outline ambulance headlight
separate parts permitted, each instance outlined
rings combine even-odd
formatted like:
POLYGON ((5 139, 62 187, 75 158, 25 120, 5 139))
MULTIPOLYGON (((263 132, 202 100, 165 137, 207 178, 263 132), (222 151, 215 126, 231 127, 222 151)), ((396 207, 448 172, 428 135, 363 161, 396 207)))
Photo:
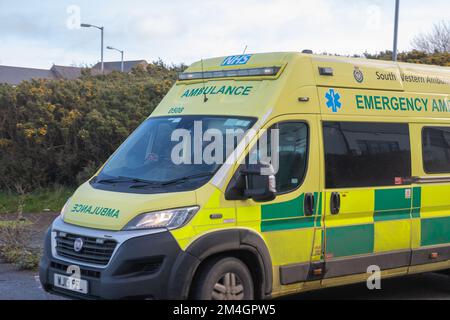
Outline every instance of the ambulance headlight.
POLYGON ((153 229, 162 228, 171 229, 175 229, 180 227, 184 225, 198 212, 199 208, 198 206, 192 206, 194 207, 189 207, 158 211, 147 213, 142 214, 134 218, 125 226, 123 230, 130 230, 153 229))

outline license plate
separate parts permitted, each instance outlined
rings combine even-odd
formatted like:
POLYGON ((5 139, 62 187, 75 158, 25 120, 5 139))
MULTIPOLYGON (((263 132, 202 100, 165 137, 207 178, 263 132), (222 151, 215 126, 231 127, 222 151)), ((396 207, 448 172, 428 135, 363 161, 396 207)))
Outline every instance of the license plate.
POLYGON ((54 283, 55 287, 57 287, 76 292, 84 294, 88 294, 88 282, 85 280, 58 274, 54 274, 54 283))

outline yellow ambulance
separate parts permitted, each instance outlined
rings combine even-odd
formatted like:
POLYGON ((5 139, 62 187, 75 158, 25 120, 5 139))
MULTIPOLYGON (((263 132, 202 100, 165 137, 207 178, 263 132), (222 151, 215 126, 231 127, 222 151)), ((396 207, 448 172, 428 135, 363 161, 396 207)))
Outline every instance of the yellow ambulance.
POLYGON ((379 270, 381 279, 450 268, 450 68, 299 53, 269 53, 220 57, 197 62, 180 74, 177 82, 151 115, 119 148, 93 178, 81 185, 68 201, 46 235, 44 255, 40 264, 40 279, 44 289, 57 294, 86 299, 214 299, 221 300, 262 299, 364 281, 379 270), (260 154, 258 145, 269 145, 266 156, 260 154), (241 132, 225 143, 229 131, 241 132), (223 164, 203 157, 206 153, 213 159, 224 158, 223 164))

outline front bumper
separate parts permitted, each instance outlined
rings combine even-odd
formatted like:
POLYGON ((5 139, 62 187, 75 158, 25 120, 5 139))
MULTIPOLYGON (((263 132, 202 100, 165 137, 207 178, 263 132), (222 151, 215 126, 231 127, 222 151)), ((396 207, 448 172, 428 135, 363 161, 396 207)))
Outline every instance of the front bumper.
MULTIPOLYGON (((182 251, 177 242, 168 231, 132 237, 120 243, 111 258, 110 262, 104 267, 78 263, 59 257, 55 252, 52 241, 52 231, 51 227, 46 234, 44 253, 39 266, 39 274, 42 285, 45 290, 60 295, 84 299, 178 299, 187 298, 190 276, 194 271, 199 261, 194 257, 182 251), (54 286, 54 273, 71 276, 67 272, 68 266, 79 266, 81 279, 88 281, 88 294, 82 294, 59 288, 54 286)), ((87 232, 92 234, 92 229, 86 229, 87 232)))

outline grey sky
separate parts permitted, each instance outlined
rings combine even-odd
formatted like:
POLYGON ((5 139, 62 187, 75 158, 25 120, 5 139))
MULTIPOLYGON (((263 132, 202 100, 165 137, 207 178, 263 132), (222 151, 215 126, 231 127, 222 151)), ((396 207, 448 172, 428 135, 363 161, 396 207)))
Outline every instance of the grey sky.
MULTIPOLYGON (((347 54, 370 52, 391 49, 394 0, 240 0, 168 0, 164 1, 150 0, 119 1, 115 0, 50 0, 44 1, 0 0, 0 64, 45 68, 49 68, 53 63, 65 65, 93 64, 99 60, 99 30, 69 28, 77 19, 77 10, 80 9, 81 21, 105 26, 105 44, 125 49, 126 59, 145 59, 151 61, 160 57, 168 63, 190 63, 201 58, 241 53, 247 44, 249 52, 284 51, 299 51, 306 48, 319 52, 347 54)), ((450 2, 446 0, 402 0, 401 20, 399 36, 399 50, 407 50, 414 35, 430 30, 434 22, 450 19, 450 2)), ((106 50, 105 60, 118 60, 120 54, 106 50)))

